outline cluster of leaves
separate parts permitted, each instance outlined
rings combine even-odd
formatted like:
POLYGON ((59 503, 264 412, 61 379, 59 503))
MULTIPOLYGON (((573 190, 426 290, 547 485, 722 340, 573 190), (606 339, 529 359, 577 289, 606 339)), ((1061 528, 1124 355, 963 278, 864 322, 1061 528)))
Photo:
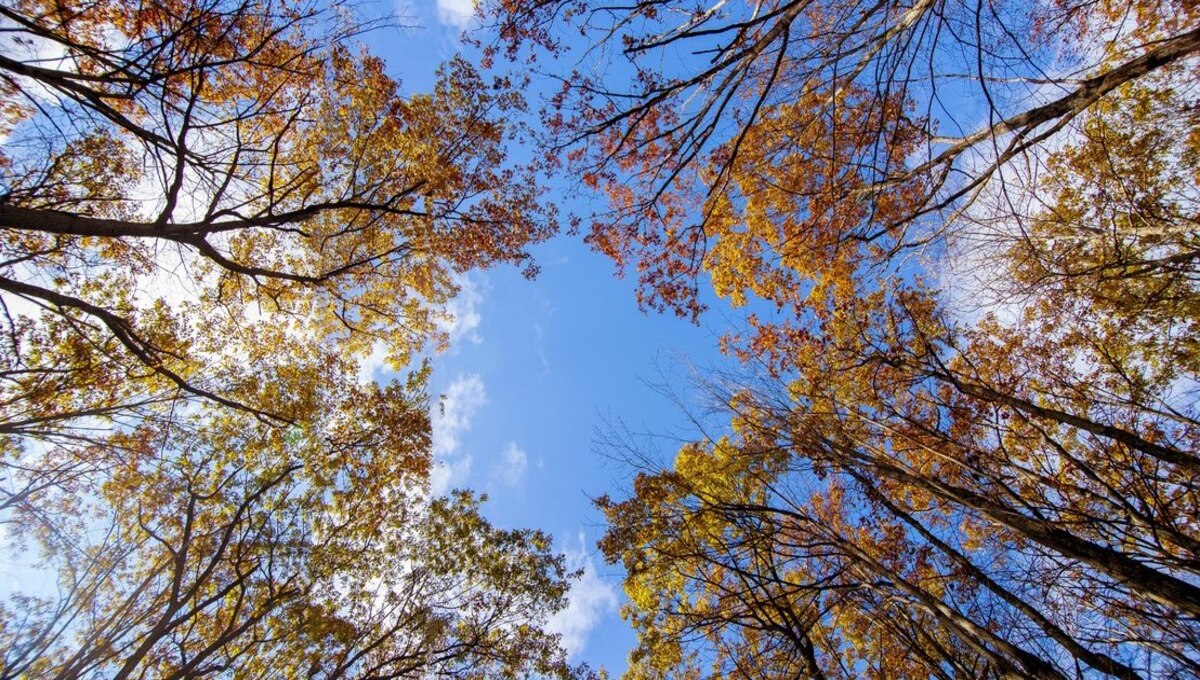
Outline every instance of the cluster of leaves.
POLYGON ((431 93, 403 96, 379 59, 355 46, 355 36, 379 26, 357 20, 352 7, 301 0, 95 1, 17 0, 0 6, 0 135, 0 476, 0 507, 11 540, 41 552, 43 569, 58 568, 57 592, 20 593, 0 610, 0 677, 505 677, 572 674, 557 637, 543 630, 548 616, 563 607, 570 575, 542 533, 492 528, 471 495, 429 499, 430 436, 424 368, 412 369, 423 347, 437 344, 457 273, 502 262, 530 266, 527 248, 555 231, 555 215, 540 202, 534 168, 509 163, 505 148, 523 100, 505 80, 487 81, 463 59, 445 64, 431 93), (360 360, 380 351, 409 378, 383 387, 360 381, 360 360))
POLYGON ((545 111, 547 140, 585 185, 608 194, 610 209, 591 216, 588 239, 642 281, 642 303, 693 317, 703 309, 701 285, 749 310, 747 328, 725 340, 750 374, 715 385, 731 418, 727 431, 683 447, 664 469, 645 464, 625 500, 600 499, 611 526, 601 548, 626 569, 627 615, 640 635, 628 677, 1181 677, 1200 673, 1200 413, 1196 412, 1200 118, 1196 117, 1200 16, 1194 3, 1165 1, 1016 3, 938 1, 771 0, 752 3, 542 1, 487 4, 500 36, 492 54, 579 54, 570 34, 583 32, 586 59, 609 60, 583 72, 557 73, 564 86, 545 111))
POLYGON ((479 513, 479 501, 465 492, 429 501, 424 490, 429 444, 426 399, 411 385, 357 388, 320 423, 321 437, 297 434, 272 442, 273 429, 243 414, 222 418, 183 418, 128 434, 142 449, 128 448, 92 495, 62 492, 50 509, 43 493, 37 506, 61 519, 52 523, 27 516, 30 504, 17 513, 18 524, 63 561, 58 597, 22 595, 3 610, 3 677, 199 677, 203 676, 348 678, 361 677, 513 677, 531 672, 550 675, 567 673, 557 639, 538 627, 547 612, 563 605, 569 575, 562 557, 551 552, 549 538, 537 532, 496 530, 479 513))

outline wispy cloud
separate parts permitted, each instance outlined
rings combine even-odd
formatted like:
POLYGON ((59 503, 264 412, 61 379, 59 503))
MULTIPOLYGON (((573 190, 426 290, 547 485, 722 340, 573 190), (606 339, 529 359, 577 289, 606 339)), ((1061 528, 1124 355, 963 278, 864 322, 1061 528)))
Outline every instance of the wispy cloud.
POLYGON ((528 463, 527 453, 514 442, 510 442, 503 451, 501 460, 492 467, 490 476, 494 484, 510 487, 517 487, 523 482, 528 463))
POLYGON ((446 316, 439 324, 440 329, 448 335, 452 351, 464 342, 478 345, 484 341, 479 329, 482 323, 481 309, 489 282, 480 275, 465 275, 454 279, 459 289, 459 294, 445 305, 446 316))
POLYGON ((474 15, 474 0, 436 0, 438 21, 442 24, 459 28, 467 28, 474 15))
POLYGON ((477 374, 459 375, 450 385, 431 413, 432 429, 432 450, 435 464, 431 477, 431 487, 434 495, 441 495, 466 479, 470 472, 472 464, 472 456, 460 453, 459 448, 462 435, 470 430, 476 413, 487 401, 486 389, 482 378, 477 374))
POLYGON ((387 361, 387 344, 381 340, 375 342, 372 346, 372 353, 358 358, 358 380, 360 384, 367 384, 374 381, 390 368, 387 361))
POLYGON ((567 546, 564 551, 568 568, 574 570, 582 570, 582 575, 572 585, 568 594, 568 606, 550 618, 547 627, 549 631, 561 635, 564 647, 572 658, 578 658, 586 648, 591 632, 606 617, 617 610, 617 597, 613 587, 598 575, 595 561, 586 546, 584 535, 581 531, 578 535, 578 548, 567 546))
POLYGON ((433 496, 443 496, 453 489, 461 487, 469 476, 473 465, 473 458, 470 454, 447 460, 446 459, 436 460, 430 472, 430 488, 433 496))
MULTIPOLYGON (((440 331, 446 334, 449 342, 449 352, 453 354, 464 343, 478 345, 484 341, 479 329, 482 323, 481 311, 490 282, 482 275, 464 275, 454 278, 460 292, 436 312, 437 324, 440 331)), ((388 348, 385 342, 377 340, 372 347, 371 353, 358 359, 359 370, 358 379, 364 384, 385 376, 392 368, 388 361, 388 348)))
POLYGON ((400 21, 402 25, 408 25, 416 22, 415 18, 418 14, 412 0, 393 0, 393 15, 400 21))
POLYGON ((545 346, 545 328, 539 323, 534 323, 535 341, 535 347, 537 351, 541 366, 543 375, 547 375, 551 373, 551 368, 545 346))

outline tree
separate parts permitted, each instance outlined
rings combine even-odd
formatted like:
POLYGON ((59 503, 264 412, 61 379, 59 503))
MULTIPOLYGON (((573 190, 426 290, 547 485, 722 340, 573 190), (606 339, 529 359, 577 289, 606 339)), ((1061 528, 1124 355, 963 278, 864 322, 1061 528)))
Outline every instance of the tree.
POLYGON ((461 59, 446 64, 434 93, 403 98, 377 58, 353 51, 352 36, 373 26, 348 20, 341 9, 296 3, 111 3, 79 5, 29 2, 3 9, 17 57, 3 58, 6 143, 0 221, 7 234, 2 287, 7 307, 24 306, 8 323, 9 387, 5 433, 46 436, 63 421, 127 411, 176 391, 287 423, 303 416, 294 406, 234 384, 254 381, 253 373, 221 358, 255 356, 257 327, 284 328, 357 355, 382 341, 394 365, 402 366, 435 330, 436 306, 455 291, 449 273, 499 262, 528 262, 525 246, 549 235, 554 224, 537 201, 537 182, 525 181, 533 171, 505 165, 506 118, 521 102, 503 82, 487 84, 461 59), (178 290, 182 305, 160 303, 162 288, 178 290))
POLYGON ((360 21, 351 7, 334 2, 48 2, 29 0, 0 7, 5 46, 0 65, 0 303, 4 327, 0 353, 0 508, 15 540, 39 549, 44 567, 58 569, 60 593, 19 593, 0 613, 3 677, 264 675, 364 677, 564 675, 573 672, 544 622, 563 603, 568 574, 542 534, 491 528, 470 495, 429 498, 430 430, 420 351, 444 340, 440 327, 458 273, 503 262, 532 267, 526 248, 555 231, 554 214, 541 201, 536 167, 508 162, 505 147, 523 103, 509 81, 487 82, 461 58, 445 64, 429 94, 403 95, 381 61, 354 43, 356 36, 387 24, 360 21), (383 387, 361 383, 359 360, 380 349, 406 379, 383 387))
POLYGON ((493 53, 545 50, 571 55, 557 23, 583 29, 589 56, 617 55, 608 80, 603 69, 557 74, 564 86, 545 113, 556 143, 569 149, 567 170, 609 197, 610 210, 591 216, 588 239, 641 278, 643 304, 695 316, 703 308, 700 285, 751 309, 744 332, 728 334, 725 347, 746 363, 748 375, 719 385, 731 426, 683 449, 667 467, 644 466, 626 500, 601 499, 611 525, 602 547, 626 568, 630 618, 641 635, 630 676, 785 677, 1172 677, 1200 672, 1197 415, 1194 408, 1197 197, 1196 8, 1188 3, 891 3, 813 2, 613 4, 567 1, 492 5, 502 36, 493 53))
POLYGON ((429 441, 426 398, 415 392, 410 386, 360 387, 344 397, 369 404, 370 421, 362 419, 363 410, 341 406, 316 425, 325 435, 272 440, 268 427, 243 414, 218 419, 191 417, 141 439, 163 444, 124 459, 95 497, 63 496, 80 520, 70 523, 17 522, 36 531, 60 570, 60 596, 21 596, 5 614, 0 677, 304 677, 317 678, 569 676, 571 671, 555 636, 540 629, 548 614, 564 606, 569 573, 543 533, 494 529, 479 513, 479 501, 466 492, 428 501, 427 482, 429 441))
MULTIPOLYGON (((500 35, 490 54, 515 56, 528 47, 566 56, 576 54, 556 30, 556 22, 573 25, 595 42, 580 58, 600 61, 591 68, 551 74, 562 86, 544 113, 551 156, 563 156, 583 184, 609 194, 610 210, 590 217, 588 237, 596 248, 638 271, 644 304, 685 314, 698 314, 696 275, 708 271, 721 295, 783 296, 782 292, 740 288, 739 281, 761 285, 791 268, 812 279, 822 279, 827 261, 851 257, 888 261, 943 234, 943 220, 923 218, 954 214, 979 195, 990 178, 1005 180, 1016 161, 1043 146, 1084 111, 1122 86, 1155 73, 1178 71, 1197 48, 1194 8, 1186 3, 1057 3, 1017 11, 968 3, 769 2, 737 7, 653 1, 617 4, 579 0, 543 0, 535 3, 487 3, 485 12, 500 35), (975 98, 964 113, 951 109, 944 98, 975 98), (744 269, 762 251, 766 273, 744 269), (796 258, 772 268, 771 256, 796 258)), ((805 287, 778 280, 783 291, 805 287)))

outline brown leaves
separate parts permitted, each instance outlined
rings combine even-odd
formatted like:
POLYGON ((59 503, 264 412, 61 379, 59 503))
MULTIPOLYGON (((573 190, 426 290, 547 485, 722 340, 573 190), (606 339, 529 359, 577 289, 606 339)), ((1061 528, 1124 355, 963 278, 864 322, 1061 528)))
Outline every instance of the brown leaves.
POLYGON ((26 2, 3 9, 14 42, 31 48, 0 60, 3 130, 8 134, 0 174, 0 319, 0 428, 6 484, 0 507, 19 519, 23 538, 39 544, 62 582, 61 596, 0 619, 0 675, 275 675, 340 678, 444 674, 476 677, 565 676, 573 672, 545 620, 564 605, 568 573, 543 534, 491 528, 471 496, 429 499, 430 431, 424 387, 429 369, 413 359, 440 336, 435 323, 455 289, 454 274, 499 263, 529 264, 528 247, 556 231, 554 212, 542 203, 537 169, 509 162, 507 144, 523 100, 507 81, 487 82, 462 58, 446 64, 432 93, 403 96, 382 61, 350 43, 374 24, 358 22, 349 8, 278 2, 113 2, 83 4, 26 2), (381 349, 403 377, 386 385, 360 384, 358 360, 381 349), (53 59, 35 54, 52 45, 53 59))
POLYGON ((562 71, 562 91, 547 103, 548 146, 609 206, 586 217, 589 243, 639 278, 642 305, 696 317, 706 289, 748 311, 748 327, 727 334, 722 347, 760 373, 721 389, 733 432, 684 446, 667 471, 642 467, 627 499, 602 503, 611 527, 603 549, 627 567, 628 616, 641 635, 630 676, 779 673, 788 677, 1068 676, 1092 671, 1123 677, 1195 672, 1198 637, 1194 624, 1196 527, 1173 509, 1197 506, 1194 338, 1194 60, 1199 44, 1189 3, 1056 3, 1040 7, 785 1, 736 4, 553 2, 492 5, 507 50, 570 52, 553 27, 582 32, 588 55, 602 60, 586 74, 562 71), (960 313, 963 299, 985 309, 976 317, 960 313))

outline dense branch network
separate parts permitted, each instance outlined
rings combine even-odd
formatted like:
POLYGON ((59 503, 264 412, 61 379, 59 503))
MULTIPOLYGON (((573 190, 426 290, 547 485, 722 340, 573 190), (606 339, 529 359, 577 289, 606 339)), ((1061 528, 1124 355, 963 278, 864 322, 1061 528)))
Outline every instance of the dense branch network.
POLYGON ((405 94, 380 60, 355 41, 366 31, 395 28, 387 21, 363 21, 349 4, 284 0, 16 1, 0 7, 0 481, 0 519, 16 556, 57 580, 58 592, 19 591, 0 605, 0 678, 276 677, 317 678, 579 676, 546 621, 563 606, 571 574, 541 532, 495 529, 470 493, 431 499, 428 367, 417 358, 430 345, 440 345, 458 274, 504 262, 532 268, 527 248, 555 232, 554 214, 541 200, 535 166, 509 162, 508 147, 523 100, 510 81, 486 79, 461 57, 442 65, 431 93, 405 94), (362 378, 360 361, 382 350, 398 373, 385 386, 362 378))
POLYGON ((561 1, 486 4, 497 33, 490 57, 555 56, 542 67, 561 88, 545 105, 546 138, 584 192, 603 194, 609 207, 584 216, 591 244, 640 277, 642 304, 695 318, 716 296, 746 308, 743 327, 728 332, 722 346, 743 362, 743 374, 714 378, 710 389, 730 419, 664 463, 648 458, 636 441, 622 444, 639 473, 626 498, 600 500, 611 526, 601 547, 626 569, 627 614, 640 635, 628 677, 1164 677, 1200 673, 1199 430, 1195 405, 1197 364, 1200 129, 1196 113, 1200 17, 1191 3, 784 0, 740 3, 655 0, 620 3, 561 1))

